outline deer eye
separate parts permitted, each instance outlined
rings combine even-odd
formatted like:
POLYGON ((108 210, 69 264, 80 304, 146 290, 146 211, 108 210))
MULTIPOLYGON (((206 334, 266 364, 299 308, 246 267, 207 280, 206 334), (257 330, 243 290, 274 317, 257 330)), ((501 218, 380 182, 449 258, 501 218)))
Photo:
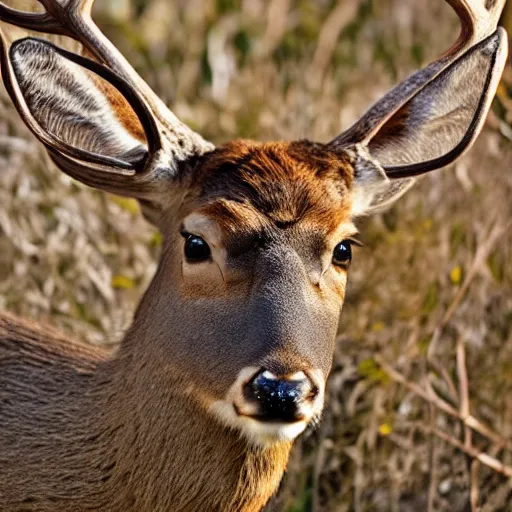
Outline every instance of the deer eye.
POLYGON ((211 255, 211 251, 206 241, 202 238, 196 235, 185 232, 180 233, 185 239, 184 252, 186 259, 190 262, 200 262, 205 261, 209 259, 211 255))
POLYGON ((342 242, 338 243, 334 249, 333 254, 333 258, 332 260, 334 265, 339 266, 344 268, 348 268, 352 259, 352 251, 351 246, 352 242, 349 240, 343 240, 342 242))

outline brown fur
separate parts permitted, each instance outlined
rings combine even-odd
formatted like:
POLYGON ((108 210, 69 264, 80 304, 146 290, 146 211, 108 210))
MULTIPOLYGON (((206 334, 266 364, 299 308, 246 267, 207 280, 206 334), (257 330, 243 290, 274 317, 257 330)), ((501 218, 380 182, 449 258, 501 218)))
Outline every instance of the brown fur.
MULTIPOLYGON (((117 118, 126 130, 134 137, 143 143, 146 142, 146 137, 141 123, 137 116, 128 102, 118 90, 105 80, 100 78, 93 73, 90 73, 90 76, 109 101, 117 118)), ((84 48, 81 54, 90 59, 96 61, 93 54, 84 48)))
MULTIPOLYGON (((165 248, 160 268, 118 352, 112 355, 69 342, 60 334, 24 323, 11 316, 0 316, 0 506, 2 512, 34 511, 45 512, 100 510, 107 512, 182 511, 215 510, 229 512, 257 512, 277 489, 287 463, 291 445, 288 441, 264 449, 252 446, 238 433, 218 424, 205 409, 209 391, 198 386, 178 357, 169 352, 173 328, 162 322, 156 335, 151 330, 156 321, 147 319, 155 309, 154 301, 172 304, 176 299, 166 296, 165 279, 180 279, 168 271, 175 254, 175 223, 192 209, 209 214, 218 221, 227 241, 252 233, 276 239, 291 232, 317 233, 322 240, 350 215, 349 190, 352 178, 351 166, 320 146, 306 142, 261 144, 239 140, 216 150, 209 158, 198 161, 187 183, 189 193, 176 220, 164 228, 169 248, 165 248)), ((274 360, 291 367, 303 364, 302 350, 288 341, 281 346, 277 337, 274 360)), ((171 325, 182 325, 191 314, 187 309, 167 313, 171 325)), ((327 369, 331 362, 329 349, 322 358, 327 369)), ((200 288, 194 298, 202 298, 205 292, 200 288)), ((187 299, 186 291, 180 290, 181 299, 187 299)), ((305 342, 308 352, 312 346, 308 338, 305 342)), ((295 292, 285 293, 293 299, 295 292)), ((220 315, 224 306, 218 305, 220 315)))
POLYGON ((314 225, 329 233, 338 227, 342 220, 350 216, 349 190, 353 179, 353 168, 347 157, 328 150, 326 146, 308 141, 259 143, 245 140, 237 140, 228 143, 203 158, 204 162, 194 175, 194 186, 200 188, 201 212, 213 216, 226 232, 236 232, 238 237, 243 227, 264 228, 287 228, 299 223, 314 225))
POLYGON ((124 97, 112 86, 103 80, 102 80, 96 80, 96 82, 100 88, 108 98, 118 119, 127 131, 135 138, 144 143, 146 142, 146 137, 140 121, 131 107, 124 97))
POLYGON ((214 510, 251 512, 260 510, 276 489, 287 462, 290 446, 286 444, 262 451, 252 448, 236 433, 211 423, 197 403, 172 388, 174 376, 171 369, 160 375, 150 361, 141 361, 122 351, 109 361, 105 352, 69 342, 55 331, 36 326, 6 314, 0 314, 0 502, 2 512, 38 511, 45 512, 100 510, 107 512, 184 511, 214 510))

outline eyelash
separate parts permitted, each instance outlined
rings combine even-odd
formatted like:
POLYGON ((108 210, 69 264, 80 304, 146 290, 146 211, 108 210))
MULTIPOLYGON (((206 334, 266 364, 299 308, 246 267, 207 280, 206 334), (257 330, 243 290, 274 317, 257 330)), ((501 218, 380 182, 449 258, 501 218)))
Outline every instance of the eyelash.
POLYGON ((362 242, 358 239, 354 237, 349 237, 344 240, 346 240, 350 242, 350 243, 358 247, 365 247, 364 243, 362 242))

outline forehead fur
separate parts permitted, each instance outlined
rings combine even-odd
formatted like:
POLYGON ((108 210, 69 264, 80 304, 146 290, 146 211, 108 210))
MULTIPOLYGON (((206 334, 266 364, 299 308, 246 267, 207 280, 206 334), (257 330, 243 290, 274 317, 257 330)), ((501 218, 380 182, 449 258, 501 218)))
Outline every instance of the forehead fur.
POLYGON ((307 141, 260 143, 248 141, 233 141, 208 154, 196 177, 202 213, 212 216, 225 230, 236 231, 249 224, 256 228, 261 225, 271 224, 278 228, 285 228, 300 222, 306 222, 329 231, 334 230, 342 221, 350 218, 350 206, 349 192, 353 176, 353 169, 347 156, 328 150, 325 145, 307 141))

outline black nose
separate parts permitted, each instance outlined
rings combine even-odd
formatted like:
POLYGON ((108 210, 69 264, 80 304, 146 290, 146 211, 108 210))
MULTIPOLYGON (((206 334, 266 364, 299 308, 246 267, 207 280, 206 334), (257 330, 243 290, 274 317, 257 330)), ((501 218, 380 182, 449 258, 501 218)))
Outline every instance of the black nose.
POLYGON ((312 401, 318 392, 310 379, 302 371, 290 377, 279 377, 267 370, 263 370, 244 386, 244 396, 246 400, 257 404, 258 408, 257 420, 266 421, 294 422, 303 419, 302 409, 304 405, 312 401))

